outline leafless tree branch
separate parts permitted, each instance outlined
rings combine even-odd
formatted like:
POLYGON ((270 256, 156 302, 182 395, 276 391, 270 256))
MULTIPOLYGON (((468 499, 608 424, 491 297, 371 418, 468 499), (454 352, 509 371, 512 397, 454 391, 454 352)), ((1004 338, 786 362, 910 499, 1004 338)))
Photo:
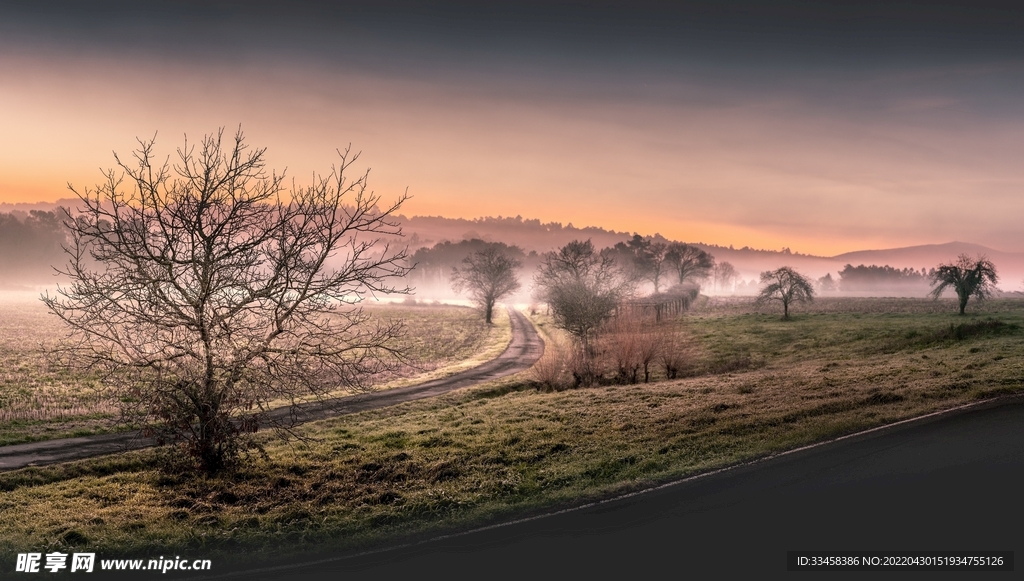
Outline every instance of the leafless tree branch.
POLYGON ((132 165, 115 156, 119 171, 109 170, 95 189, 75 190, 82 204, 65 223, 70 233, 67 264, 57 270, 72 282, 41 298, 51 312, 68 325, 69 334, 61 352, 63 363, 98 370, 122 406, 124 420, 165 442, 183 444, 204 471, 220 470, 254 442, 246 436, 263 426, 289 427, 272 421, 267 412, 278 402, 294 402, 303 395, 321 396, 340 388, 366 389, 368 377, 396 368, 403 356, 391 343, 403 330, 401 323, 375 324, 356 305, 366 294, 410 292, 391 281, 406 274, 406 250, 392 248, 378 237, 402 233, 392 217, 408 194, 380 210, 380 197, 367 189, 368 172, 349 178, 356 155, 346 148, 327 176, 315 175, 310 187, 283 189, 284 175, 265 170, 265 149, 249 148, 240 129, 231 139, 222 130, 193 145, 186 140, 174 163, 155 163, 154 140, 140 141, 132 165))

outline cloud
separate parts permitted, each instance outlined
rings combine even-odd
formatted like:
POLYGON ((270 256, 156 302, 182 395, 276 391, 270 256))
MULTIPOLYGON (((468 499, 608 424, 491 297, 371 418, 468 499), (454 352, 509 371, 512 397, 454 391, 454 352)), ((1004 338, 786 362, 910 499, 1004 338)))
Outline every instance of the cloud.
POLYGON ((1024 70, 1012 40, 996 26, 988 37, 973 32, 987 11, 960 29, 972 51, 916 51, 906 47, 943 45, 956 10, 900 31, 878 28, 878 43, 834 12, 812 13, 813 32, 770 19, 764 30, 754 31, 758 8, 733 21, 704 6, 685 26, 695 34, 677 41, 681 19, 650 19, 651 10, 629 17, 608 6, 582 20, 564 11, 545 21, 536 7, 502 9, 490 17, 454 4, 439 12, 392 19, 367 8, 347 18, 331 11, 317 20, 309 10, 281 14, 268 3, 246 15, 201 8, 192 21, 167 5, 148 13, 124 13, 110 23, 100 15, 71 12, 51 22, 37 18, 28 33, 5 35, 0 53, 0 106, 17 113, 0 120, 3 200, 22 201, 50 192, 63 197, 67 181, 83 186, 97 182, 96 168, 112 166, 111 149, 124 154, 157 130, 164 153, 221 126, 243 126, 253 144, 268 146, 268 160, 303 183, 314 170, 324 171, 348 142, 363 153, 375 190, 396 195, 409 187, 411 213, 459 216, 516 215, 736 245, 787 247, 824 254, 856 249, 966 239, 1005 250, 1023 250, 1013 224, 1021 210, 1024 104, 1020 100, 1024 70), (599 37, 622 23, 621 34, 599 43, 599 37))

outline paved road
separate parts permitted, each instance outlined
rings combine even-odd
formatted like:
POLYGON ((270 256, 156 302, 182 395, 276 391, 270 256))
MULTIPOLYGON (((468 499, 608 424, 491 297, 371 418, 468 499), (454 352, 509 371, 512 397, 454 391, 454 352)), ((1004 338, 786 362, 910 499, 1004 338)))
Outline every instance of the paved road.
MULTIPOLYGON (((283 408, 269 414, 276 420, 285 420, 294 413, 295 422, 303 422, 389 406, 408 401, 439 395, 450 391, 519 372, 531 367, 543 353, 543 342, 528 319, 519 311, 509 308, 512 338, 504 352, 496 358, 472 369, 444 378, 406 387, 339 398, 327 401, 301 405, 293 409, 283 408)), ((143 438, 133 432, 53 440, 0 447, 0 471, 11 470, 31 465, 46 465, 152 446, 154 441, 143 438)))
POLYGON ((291 579, 561 579, 775 579, 1013 579, 1015 572, 962 573, 854 572, 823 574, 786 571, 786 552, 794 550, 1014 550, 1019 559, 1024 553, 1024 404, 1014 403, 910 423, 831 443, 599 505, 516 524, 375 554, 322 562, 312 566, 247 573, 246 580, 291 579))

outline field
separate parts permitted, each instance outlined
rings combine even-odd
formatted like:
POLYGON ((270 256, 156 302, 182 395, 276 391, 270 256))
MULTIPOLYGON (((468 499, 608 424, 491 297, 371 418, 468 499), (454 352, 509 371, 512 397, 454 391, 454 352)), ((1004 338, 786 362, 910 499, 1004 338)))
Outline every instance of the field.
MULTIPOLYGON (((101 433, 116 429, 117 408, 109 402, 95 377, 69 374, 51 363, 46 351, 53 349, 65 332, 60 321, 46 311, 35 293, 0 293, 0 445, 37 440, 101 433)), ((507 316, 502 310, 494 328, 488 329, 477 311, 459 306, 383 304, 364 303, 366 311, 375 317, 403 319, 406 325, 406 332, 396 346, 408 354, 408 363, 398 376, 375 378, 375 388, 387 388, 454 373, 495 356, 503 350, 509 339, 507 316)))
MULTIPOLYGON (((444 396, 305 425, 301 430, 315 440, 308 444, 268 441, 269 459, 257 459, 237 473, 211 478, 166 474, 152 467, 156 451, 144 451, 78 463, 0 473, 0 553, 85 547, 104 555, 201 554, 224 566, 325 548, 354 550, 424 535, 486 524, 611 496, 863 429, 976 401, 1024 391, 1024 300, 991 300, 958 317, 951 302, 914 299, 830 299, 795 308, 791 322, 770 310, 758 311, 746 300, 702 300, 680 320, 688 362, 684 379, 538 392, 529 372, 444 396)), ((533 318, 549 338, 558 334, 539 313, 533 318)))

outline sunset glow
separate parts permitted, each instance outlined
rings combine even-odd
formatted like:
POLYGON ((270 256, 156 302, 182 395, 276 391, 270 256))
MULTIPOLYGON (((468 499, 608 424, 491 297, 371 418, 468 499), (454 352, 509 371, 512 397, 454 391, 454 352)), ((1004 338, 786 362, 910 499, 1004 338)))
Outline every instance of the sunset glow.
POLYGON ((750 19, 769 19, 756 34, 714 12, 651 14, 626 21, 617 40, 603 45, 600 33, 623 16, 609 5, 586 13, 532 7, 495 16, 454 3, 438 14, 414 11, 397 18, 367 8, 352 15, 315 6, 293 13, 270 4, 236 19, 227 11, 199 12, 195 18, 168 18, 159 10, 135 14, 113 2, 98 14, 13 12, 0 30, 0 105, 7 113, 0 122, 0 203, 27 203, 70 197, 67 184, 90 188, 114 162, 112 151, 129 160, 136 138, 156 137, 163 155, 220 127, 243 128, 250 144, 267 147, 269 165, 305 184, 313 171, 328 171, 338 147, 359 149, 375 190, 389 200, 407 190, 412 197, 401 213, 453 217, 516 216, 711 243, 832 255, 847 251, 964 240, 1007 251, 1024 251, 1019 229, 1024 181, 1024 106, 1018 97, 1024 69, 1020 48, 981 21, 946 30, 957 18, 905 22, 906 30, 860 31, 825 11, 800 17, 751 9, 750 19))

